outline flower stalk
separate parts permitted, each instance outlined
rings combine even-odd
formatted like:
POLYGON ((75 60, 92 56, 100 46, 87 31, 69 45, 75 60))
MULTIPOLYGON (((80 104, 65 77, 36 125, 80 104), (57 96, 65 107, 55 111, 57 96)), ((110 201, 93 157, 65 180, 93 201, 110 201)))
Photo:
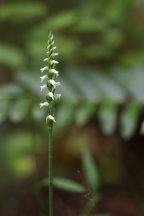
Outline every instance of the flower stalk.
POLYGON ((46 53, 47 57, 43 60, 46 64, 47 65, 40 69, 41 73, 47 73, 40 77, 42 83, 46 81, 46 83, 40 86, 40 90, 42 91, 45 89, 49 90, 48 91, 46 94, 46 101, 45 101, 42 103, 40 103, 40 108, 45 107, 47 107, 48 111, 48 114, 46 118, 46 123, 48 127, 48 137, 49 135, 48 144, 48 148, 49 154, 48 152, 49 160, 48 158, 49 166, 49 173, 48 171, 49 179, 49 216, 53 216, 53 123, 57 122, 55 120, 54 113, 55 115, 55 104, 58 99, 60 99, 61 95, 62 94, 55 94, 55 91, 58 85, 59 87, 60 83, 55 81, 59 74, 59 72, 55 69, 55 65, 58 64, 58 60, 57 62, 54 58, 59 54, 55 52, 56 47, 54 44, 54 38, 51 32, 48 37, 47 47, 47 51, 46 53))

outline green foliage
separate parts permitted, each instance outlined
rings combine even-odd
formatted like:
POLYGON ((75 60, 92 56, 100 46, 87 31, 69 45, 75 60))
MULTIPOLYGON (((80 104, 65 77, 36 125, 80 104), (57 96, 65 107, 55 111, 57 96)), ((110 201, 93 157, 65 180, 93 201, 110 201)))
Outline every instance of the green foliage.
MULTIPOLYGON (((65 178, 59 177, 54 177, 53 182, 55 188, 56 186, 56 188, 68 191, 75 193, 83 193, 85 191, 84 187, 76 182, 73 181, 65 178)), ((48 179, 44 179, 42 182, 42 183, 44 186, 48 186, 48 179)))
MULTIPOLYGON (((13 177, 21 177, 26 176, 32 174, 35 170, 35 164, 33 156, 33 154, 32 154, 34 150, 33 143, 34 139, 32 133, 24 130, 25 131, 19 131, 21 130, 17 131, 9 132, 9 135, 3 138, 3 144, 0 149, 0 154, 2 161, 3 167, 5 170, 5 172, 7 172, 11 173, 13 177)), ((36 136, 36 140, 40 142, 39 138, 40 137, 36 136)))
POLYGON ((33 19, 38 18, 42 16, 46 13, 46 10, 45 5, 39 2, 16 2, 10 3, 12 2, 5 4, 3 4, 0 8, 0 19, 4 20, 8 20, 10 22, 31 22, 33 19))
POLYGON ((115 127, 116 127, 117 119, 117 105, 112 103, 108 103, 106 104, 101 104, 101 106, 98 111, 98 115, 97 113, 99 119, 102 130, 104 133, 105 134, 110 134, 114 133, 115 127))
POLYGON ((51 17, 46 21, 45 25, 49 27, 52 31, 61 29, 70 27, 76 23, 77 19, 77 13, 76 15, 75 11, 71 11, 67 10, 66 11, 62 11, 56 14, 51 17))
POLYGON ((75 119, 76 125, 81 126, 85 125, 91 118, 95 112, 96 110, 96 106, 92 104, 86 104, 88 103, 80 105, 80 107, 78 107, 75 117, 75 119))
POLYGON ((9 116, 11 120, 15 123, 17 123, 21 121, 27 116, 28 116, 28 112, 30 108, 31 100, 29 99, 25 99, 23 98, 19 100, 14 103, 9 112, 9 116))
MULTIPOLYGON (((102 74, 94 68, 81 68, 79 69, 74 69, 67 75, 61 75, 62 85, 59 90, 62 94, 62 102, 59 106, 56 115, 57 123, 55 129, 59 132, 73 123, 79 127, 86 125, 89 121, 95 117, 99 120, 100 126, 103 133, 109 135, 113 133, 117 127, 118 112, 120 116, 120 126, 119 130, 124 138, 130 138, 135 132, 139 116, 142 109, 142 105, 144 100, 143 95, 143 86, 144 78, 142 69, 138 68, 130 71, 114 70, 109 73, 109 77, 107 74, 102 74), (119 103, 122 106, 121 113, 119 113, 119 103), (131 95, 131 100, 128 102, 131 95), (130 85, 127 85, 128 81, 130 85)), ((39 121, 43 119, 45 115, 45 110, 42 113, 39 108, 39 101, 43 94, 41 94, 38 87, 40 83, 38 74, 30 71, 21 72, 15 73, 15 78, 16 82, 5 85, 0 88, 0 98, 4 100, 10 100, 9 103, 3 101, 1 105, 1 122, 9 115, 12 122, 21 121, 30 113, 35 120, 39 121)))
POLYGON ((9 44, 0 44, 0 63, 5 65, 9 67, 9 68, 13 68, 16 69, 22 67, 25 63, 25 58, 23 54, 20 49, 19 49, 15 46, 13 46, 9 44))
POLYGON ((86 151, 83 151, 82 160, 84 175, 88 186, 92 192, 93 193, 99 192, 98 191, 100 182, 99 175, 97 168, 91 155, 89 151, 88 150, 84 150, 86 151))
POLYGON ((139 104, 131 103, 133 104, 128 104, 124 110, 123 111, 121 115, 121 122, 120 120, 121 126, 121 130, 123 137, 129 138, 130 137, 133 135, 137 125, 138 121, 139 114, 141 109, 141 105, 139 104))

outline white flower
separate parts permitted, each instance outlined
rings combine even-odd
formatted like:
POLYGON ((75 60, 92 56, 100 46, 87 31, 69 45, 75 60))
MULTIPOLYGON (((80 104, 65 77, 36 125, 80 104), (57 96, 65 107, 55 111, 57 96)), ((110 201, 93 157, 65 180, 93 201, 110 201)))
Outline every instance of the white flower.
POLYGON ((55 60, 51 60, 50 63, 53 64, 58 64, 59 62, 55 60))
POLYGON ((50 59, 46 58, 42 61, 48 61, 50 59))
POLYGON ((41 71, 42 72, 43 72, 49 68, 46 66, 40 69, 41 71))
POLYGON ((55 80, 51 80, 53 79, 49 80, 49 83, 53 85, 54 89, 55 88, 61 84, 60 82, 55 82, 55 80))
POLYGON ((49 120, 53 120, 51 121, 56 122, 54 117, 52 115, 48 115, 46 119, 46 121, 49 120))
POLYGON ((48 95, 51 99, 52 98, 53 101, 54 99, 54 94, 51 92, 49 92, 48 95))
POLYGON ((56 94, 55 97, 56 101, 57 100, 61 98, 61 94, 56 94))
POLYGON ((52 53, 51 57, 52 55, 53 57, 58 55, 58 53, 52 53))
POLYGON ((51 52, 47 51, 46 54, 49 54, 51 52))
POLYGON ((40 86, 40 91, 44 91, 42 90, 48 87, 47 86, 45 83, 44 85, 40 86))
POLYGON ((44 103, 40 103, 40 108, 44 107, 48 107, 49 105, 49 103, 47 102, 42 102, 44 103))
POLYGON ((54 48, 53 46, 51 50, 55 50, 56 49, 56 45, 54 48))
POLYGON ((56 76, 57 78, 59 74, 59 72, 58 71, 54 69, 50 69, 49 71, 50 73, 54 73, 56 76))
POLYGON ((46 79, 49 77, 46 75, 45 75, 40 77, 41 81, 41 83, 46 79))

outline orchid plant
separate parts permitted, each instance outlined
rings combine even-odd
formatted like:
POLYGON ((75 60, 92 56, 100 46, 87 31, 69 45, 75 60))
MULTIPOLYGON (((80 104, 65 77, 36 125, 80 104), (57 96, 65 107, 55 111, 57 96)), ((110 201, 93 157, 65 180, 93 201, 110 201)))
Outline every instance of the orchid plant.
POLYGON ((56 51, 55 53, 56 47, 54 44, 54 37, 52 33, 50 33, 48 37, 47 48, 47 53, 46 51, 47 56, 44 60, 44 61, 46 64, 47 65, 40 69, 42 73, 46 73, 44 75, 40 77, 42 84, 45 80, 46 81, 44 85, 43 83, 40 87, 41 92, 42 91, 45 89, 49 90, 48 91, 46 95, 46 101, 40 103, 40 108, 45 107, 49 108, 48 109, 48 114, 46 118, 46 123, 48 127, 49 139, 49 216, 52 216, 53 214, 53 162, 52 164, 53 157, 53 153, 52 149, 53 145, 53 141, 52 137, 53 131, 53 124, 55 121, 56 123, 54 113, 55 115, 55 104, 58 99, 60 99, 61 95, 62 94, 55 94, 56 88, 56 87, 60 85, 60 82, 55 81, 59 74, 59 73, 55 68, 56 64, 59 62, 54 59, 58 54, 56 51))

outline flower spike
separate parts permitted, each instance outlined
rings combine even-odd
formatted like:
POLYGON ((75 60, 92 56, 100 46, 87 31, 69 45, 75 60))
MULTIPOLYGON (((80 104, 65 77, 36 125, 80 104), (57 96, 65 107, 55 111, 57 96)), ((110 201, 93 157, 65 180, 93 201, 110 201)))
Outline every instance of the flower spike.
POLYGON ((47 119, 46 122, 48 125, 48 126, 52 125, 55 121, 54 114, 54 107, 57 100, 60 99, 61 95, 62 94, 55 94, 56 88, 61 85, 61 83, 57 81, 56 80, 56 79, 59 75, 59 71, 56 70, 55 67, 59 62, 56 60, 55 59, 56 56, 58 56, 58 52, 54 51, 56 50, 55 42, 54 41, 54 37, 52 33, 50 33, 48 37, 47 46, 47 50, 46 52, 47 56, 42 60, 44 61, 46 65, 40 69, 41 72, 45 72, 46 73, 42 76, 40 76, 41 83, 44 83, 42 82, 46 81, 46 83, 40 86, 40 91, 42 91, 45 89, 49 90, 48 91, 46 94, 46 102, 40 103, 40 108, 45 107, 49 108, 48 109, 48 113, 49 113, 46 119, 47 119))

